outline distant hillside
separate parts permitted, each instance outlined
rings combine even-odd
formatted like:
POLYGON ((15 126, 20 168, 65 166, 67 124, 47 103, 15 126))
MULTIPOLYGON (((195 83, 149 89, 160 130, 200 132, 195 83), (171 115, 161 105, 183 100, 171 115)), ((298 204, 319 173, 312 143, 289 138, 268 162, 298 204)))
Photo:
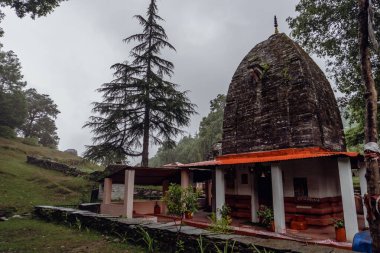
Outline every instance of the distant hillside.
POLYGON ((104 168, 93 163, 89 162, 78 156, 72 154, 49 148, 37 145, 29 144, 27 140, 23 139, 6 139, 0 137, 0 151, 1 153, 1 148, 7 150, 13 150, 21 153, 25 155, 36 156, 47 159, 49 159, 65 164, 76 167, 81 170, 88 173, 99 170, 103 170, 104 168))
POLYGON ((79 168, 84 171, 90 172, 96 170, 100 170, 103 168, 85 161, 81 158, 74 155, 43 147, 37 146, 33 146, 20 142, 23 140, 11 140, 0 138, 0 212, 7 210, 16 213, 30 212, 34 205, 49 204, 63 205, 64 204, 76 204, 82 201, 89 201, 89 195, 94 183, 83 178, 66 176, 59 172, 43 169, 26 163, 26 155, 32 155, 37 156, 53 160, 79 168))

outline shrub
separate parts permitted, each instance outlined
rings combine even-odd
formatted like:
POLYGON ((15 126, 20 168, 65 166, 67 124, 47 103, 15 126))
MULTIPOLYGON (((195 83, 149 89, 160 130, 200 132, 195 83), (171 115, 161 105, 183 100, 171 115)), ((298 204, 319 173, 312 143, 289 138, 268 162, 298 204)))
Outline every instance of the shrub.
POLYGON ((39 143, 38 138, 32 137, 28 138, 24 138, 20 141, 24 144, 32 146, 40 146, 39 143))
POLYGON ((11 128, 7 126, 0 125, 0 137, 8 138, 9 139, 16 138, 16 135, 14 129, 11 128))
POLYGON ((274 219, 273 209, 272 211, 272 209, 265 206, 261 206, 259 210, 257 212, 258 218, 259 216, 260 223, 268 227, 270 226, 274 219))
POLYGON ((198 210, 198 202, 199 192, 194 192, 193 188, 190 186, 184 190, 180 185, 175 184, 171 184, 168 190, 163 198, 163 200, 167 207, 169 214, 178 216, 182 218, 186 212, 192 213, 198 210))

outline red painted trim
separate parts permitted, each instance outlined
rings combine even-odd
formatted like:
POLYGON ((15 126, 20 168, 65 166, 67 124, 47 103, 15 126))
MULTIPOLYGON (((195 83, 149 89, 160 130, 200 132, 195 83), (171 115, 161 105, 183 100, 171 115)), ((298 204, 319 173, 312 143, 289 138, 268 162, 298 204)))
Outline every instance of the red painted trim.
POLYGON ((254 163, 273 162, 278 161, 293 160, 313 158, 335 156, 357 157, 359 154, 355 152, 349 152, 331 151, 318 147, 310 147, 308 148, 293 148, 277 150, 245 153, 224 155, 216 157, 216 159, 211 161, 207 161, 185 164, 178 166, 183 168, 196 167, 204 167, 220 165, 226 165, 241 164, 254 163))

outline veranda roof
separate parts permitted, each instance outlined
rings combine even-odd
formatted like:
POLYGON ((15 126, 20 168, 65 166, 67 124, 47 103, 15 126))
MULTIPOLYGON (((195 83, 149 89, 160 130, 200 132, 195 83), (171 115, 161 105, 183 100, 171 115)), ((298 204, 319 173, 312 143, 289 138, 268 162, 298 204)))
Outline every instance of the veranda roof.
POLYGON ((135 185, 162 185, 163 181, 168 180, 173 183, 180 183, 180 171, 178 168, 168 167, 163 168, 143 167, 133 167, 126 165, 121 165, 110 165, 106 168, 102 177, 97 181, 102 181, 106 178, 111 178, 113 183, 117 183, 124 184, 125 176, 125 170, 135 170, 135 185))
POLYGON ((359 154, 356 152, 347 152, 331 151, 318 147, 310 147, 306 148, 292 148, 269 151, 253 152, 242 153, 236 154, 231 154, 219 156, 215 158, 215 160, 192 163, 180 165, 179 167, 186 168, 202 168, 212 166, 225 165, 244 164, 257 163, 272 162, 289 160, 293 160, 313 158, 323 157, 340 156, 354 158, 358 157, 359 154))

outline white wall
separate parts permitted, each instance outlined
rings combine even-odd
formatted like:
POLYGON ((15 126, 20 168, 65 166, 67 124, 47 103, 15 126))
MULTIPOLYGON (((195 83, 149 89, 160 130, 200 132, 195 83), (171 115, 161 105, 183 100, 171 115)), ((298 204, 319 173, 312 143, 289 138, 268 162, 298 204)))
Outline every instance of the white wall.
POLYGON ((307 159, 303 160, 291 161, 282 162, 281 164, 284 174, 284 197, 294 197, 294 193, 293 180, 294 177, 303 177, 307 178, 308 192, 309 197, 314 198, 319 198, 339 196, 341 195, 340 192, 339 177, 336 159, 330 158, 320 158, 316 159, 307 159))
POLYGON ((238 169, 236 175, 236 184, 235 184, 237 188, 237 195, 251 195, 251 182, 252 178, 251 176, 248 168, 240 168, 242 169, 238 169), (243 174, 247 174, 248 176, 248 184, 241 184, 241 175, 243 174))
MULTIPOLYGON (((122 200, 124 199, 124 184, 112 184, 112 196, 111 198, 113 201, 122 200)), ((103 187, 101 183, 99 186, 99 193, 98 197, 101 201, 103 198, 103 187)))
MULTIPOLYGON (((225 193, 228 195, 251 195, 251 190, 252 178, 248 167, 244 166, 238 166, 236 167, 235 168, 235 188, 233 189, 227 188, 227 184, 226 183, 225 189, 225 193), (248 176, 248 184, 241 184, 241 175, 243 174, 247 174, 248 176)), ((228 173, 228 171, 224 173, 228 173)))

